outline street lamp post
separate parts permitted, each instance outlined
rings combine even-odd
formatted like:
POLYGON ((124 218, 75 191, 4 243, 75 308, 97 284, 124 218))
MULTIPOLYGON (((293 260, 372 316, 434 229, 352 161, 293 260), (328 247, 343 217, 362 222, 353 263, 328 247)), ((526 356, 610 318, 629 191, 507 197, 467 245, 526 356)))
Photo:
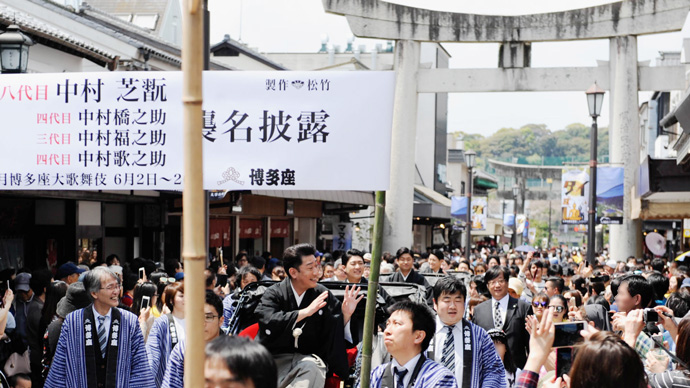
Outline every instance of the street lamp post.
POLYGON ((471 216, 472 208, 471 204, 472 200, 473 182, 473 177, 472 170, 475 164, 475 160, 476 154, 474 151, 465 152, 465 158, 466 164, 468 168, 468 179, 467 202, 466 227, 466 259, 470 261, 471 245, 471 240, 472 220, 471 216))
POLYGON ((514 218, 513 239, 513 249, 517 247, 517 198, 519 194, 519 187, 515 184, 512 189, 513 196, 514 202, 514 218))
POLYGON ((604 90, 600 89, 596 82, 586 91, 589 113, 592 118, 592 123, 590 133, 590 163, 589 161, 590 173, 589 202, 588 221, 588 229, 587 233, 588 237, 587 246, 587 260, 593 267, 595 263, 595 247, 596 203, 597 157, 597 117, 600 115, 603 104, 604 94, 604 90))
POLYGON ((27 69, 29 52, 29 47, 34 44, 33 40, 29 37, 23 34, 19 26, 13 24, 8 27, 4 33, 0 34, 0 64, 2 73, 25 73, 27 69))
POLYGON ((547 249, 550 249, 551 245, 551 236, 552 238, 551 225, 552 208, 551 197, 552 193, 553 179, 548 177, 547 182, 550 186, 549 195, 549 216, 547 244, 547 249))

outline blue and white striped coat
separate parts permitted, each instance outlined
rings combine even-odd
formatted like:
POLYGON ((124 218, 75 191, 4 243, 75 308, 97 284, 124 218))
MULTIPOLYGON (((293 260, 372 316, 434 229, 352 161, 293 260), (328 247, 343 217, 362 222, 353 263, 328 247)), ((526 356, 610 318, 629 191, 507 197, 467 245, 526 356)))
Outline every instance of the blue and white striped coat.
POLYGON ((170 355, 162 384, 162 388, 184 388, 184 371, 185 349, 185 341, 180 341, 175 347, 170 355))
MULTIPOLYGON (((472 357, 473 364, 472 368, 471 385, 472 388, 506 388, 505 368, 495 349, 495 345, 485 330, 479 326, 467 321, 471 327, 472 357)), ((440 348, 434 355, 435 361, 440 361, 442 353, 440 348)), ((458 386, 462 385, 462 381, 458 380, 458 386)), ((438 319, 436 325, 442 325, 438 319)), ((456 353, 463 350, 456 349, 456 353)), ((470 360, 462 360, 465 362, 470 360)))
MULTIPOLYGON (((85 349, 83 317, 84 309, 80 309, 69 314, 62 325, 60 337, 47 379, 44 388, 79 388, 88 387, 85 357, 85 349)), ((117 373, 117 388, 146 388, 151 386, 152 376, 149 368, 145 346, 144 339, 136 316, 130 312, 120 309, 121 317, 120 334, 118 346, 117 373)), ((88 309, 93 308, 89 304, 88 309)))
POLYGON ((155 320, 148 337, 146 345, 146 350, 148 354, 149 366, 152 373, 155 385, 149 385, 152 387, 160 388, 162 384, 169 358, 172 351, 172 343, 169 326, 168 315, 163 315, 155 320))
MULTIPOLYGON (((452 372, 440 364, 430 359, 426 359, 421 368, 414 385, 414 388, 433 388, 437 387, 444 388, 458 388, 455 377, 452 372)), ((391 362, 375 367, 371 374, 370 388, 381 388, 381 381, 385 368, 391 368, 391 362)))

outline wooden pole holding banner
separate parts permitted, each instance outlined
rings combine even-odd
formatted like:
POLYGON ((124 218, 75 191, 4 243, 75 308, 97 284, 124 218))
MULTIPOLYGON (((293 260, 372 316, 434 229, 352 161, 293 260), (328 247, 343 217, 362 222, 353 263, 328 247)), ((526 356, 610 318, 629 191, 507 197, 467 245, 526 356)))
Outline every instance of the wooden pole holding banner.
POLYGON ((183 31, 182 54, 183 88, 182 92, 184 125, 183 143, 184 153, 183 220, 183 248, 182 257, 184 261, 185 283, 185 294, 186 348, 184 368, 184 387, 204 387, 204 320, 203 309, 205 297, 205 278, 203 274, 206 259, 204 231, 205 233, 202 149, 202 75, 204 54, 203 49, 203 38, 204 12, 201 0, 184 0, 182 21, 183 31))
POLYGON ((370 265, 370 274, 368 286, 364 325, 363 332, 362 358, 361 379, 360 387, 369 387, 370 383, 371 361, 372 347, 373 339, 376 334, 375 329, 376 302, 378 294, 379 276, 382 251, 383 226, 385 206, 385 191, 376 191, 375 215, 372 257, 370 265))

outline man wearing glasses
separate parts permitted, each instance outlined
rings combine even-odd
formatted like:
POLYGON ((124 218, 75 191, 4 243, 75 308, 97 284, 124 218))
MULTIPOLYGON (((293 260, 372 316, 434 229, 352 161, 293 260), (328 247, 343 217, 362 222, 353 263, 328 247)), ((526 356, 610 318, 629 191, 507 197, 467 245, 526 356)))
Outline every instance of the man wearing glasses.
POLYGON ((85 308, 75 311, 67 316, 63 324, 61 333, 48 377, 44 387, 49 388, 85 387, 124 388, 149 387, 153 378, 149 368, 143 336, 139 327, 138 319, 134 314, 118 308, 121 285, 118 276, 112 271, 104 267, 97 267, 85 275, 84 286, 93 303, 85 308))
POLYGON ((500 329, 505 332, 510 350, 517 367, 522 368, 527 358, 529 339, 529 335, 525 327, 526 316, 533 314, 531 307, 527 302, 511 297, 508 293, 508 285, 510 270, 504 266, 494 266, 485 273, 485 280, 492 298, 476 306, 474 312, 473 322, 486 330, 494 329, 500 329))
MULTIPOLYGON (((205 318, 204 321, 204 339, 206 344, 219 336, 221 331, 221 326, 223 322, 223 302, 212 290, 206 290, 204 309, 205 318)), ((185 348, 185 341, 181 341, 173 350, 170 356, 161 388, 184 388, 184 370, 185 348)))
POLYGON ((256 311, 259 321, 259 331, 257 340, 270 351, 276 362, 280 387, 308 388, 324 386, 327 367, 342 378, 347 377, 349 367, 345 350, 344 327, 349 321, 358 303, 365 295, 357 296, 360 290, 358 286, 347 287, 342 304, 324 286, 317 284, 320 266, 315 256, 316 251, 314 247, 308 244, 300 244, 286 248, 283 258, 284 266, 289 276, 283 281, 272 286, 266 290, 256 311))

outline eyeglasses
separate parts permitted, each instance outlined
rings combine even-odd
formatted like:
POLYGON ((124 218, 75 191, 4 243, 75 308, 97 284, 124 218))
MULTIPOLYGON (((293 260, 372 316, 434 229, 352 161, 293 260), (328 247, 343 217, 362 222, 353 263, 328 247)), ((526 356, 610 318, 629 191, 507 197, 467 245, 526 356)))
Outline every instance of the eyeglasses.
POLYGON ((488 282, 488 286, 491 287, 498 285, 503 285, 507 282, 503 279, 498 279, 500 280, 495 280, 488 282))
POLYGON ((533 306, 536 307, 546 307, 548 304, 549 303, 545 301, 543 302, 532 302, 533 306))
POLYGON ((554 309, 557 313, 560 313, 564 311, 565 309, 565 307, 563 306, 549 306, 549 307, 554 309))
POLYGON ((110 285, 106 287, 102 288, 99 289, 103 290, 112 291, 116 290, 120 290, 121 287, 123 287, 119 284, 115 284, 117 285, 110 285))
POLYGON ((214 320, 220 316, 216 315, 210 314, 205 314, 204 318, 205 320, 205 322, 210 323, 214 321, 214 320))

